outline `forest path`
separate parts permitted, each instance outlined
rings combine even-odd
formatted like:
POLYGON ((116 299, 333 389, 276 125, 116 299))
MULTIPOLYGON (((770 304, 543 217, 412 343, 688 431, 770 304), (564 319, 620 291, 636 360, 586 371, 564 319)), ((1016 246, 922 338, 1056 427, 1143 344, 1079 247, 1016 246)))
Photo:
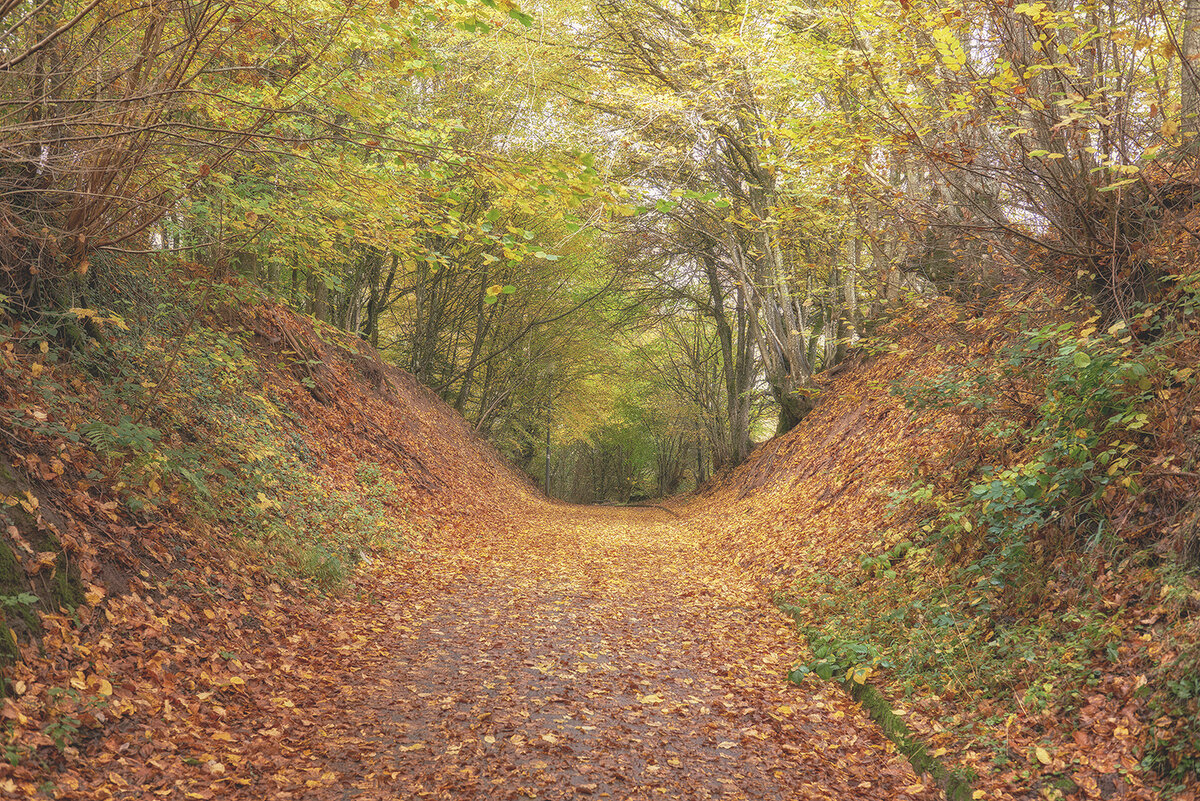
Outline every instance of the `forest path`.
MULTIPOLYGON (((798 648, 796 632, 749 579, 705 545, 701 536, 660 510, 549 506, 516 530, 491 533, 439 552, 371 566, 360 581, 364 600, 344 603, 339 612, 346 659, 332 665, 325 649, 312 654, 308 669, 339 691, 314 699, 286 737, 290 764, 280 773, 294 777, 304 762, 312 778, 295 798, 555 799, 577 797, 699 799, 934 798, 855 704, 830 683, 795 688, 784 677, 798 648)), ((270 798, 283 789, 264 775, 244 792, 270 798)))

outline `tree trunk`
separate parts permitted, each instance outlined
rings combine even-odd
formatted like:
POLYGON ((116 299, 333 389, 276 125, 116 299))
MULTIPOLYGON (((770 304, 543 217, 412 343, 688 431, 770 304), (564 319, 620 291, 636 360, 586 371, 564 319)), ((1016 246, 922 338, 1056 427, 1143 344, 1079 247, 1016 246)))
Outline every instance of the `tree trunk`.
POLYGON ((1194 148, 1200 133, 1200 0, 1186 0, 1183 16, 1180 42, 1182 50, 1181 89, 1182 102, 1181 115, 1181 130, 1186 148, 1194 148))
POLYGON ((712 314, 716 324, 721 353, 721 364, 725 395, 725 421, 729 424, 723 436, 716 437, 714 444, 720 452, 717 459, 723 464, 740 464, 749 453, 749 362, 753 357, 746 349, 744 294, 739 288, 737 295, 737 339, 727 313, 725 292, 718 273, 716 259, 710 255, 702 259, 712 301, 712 314))
POLYGON ((465 415, 466 406, 470 396, 474 377, 482 351, 484 343, 489 335, 492 321, 497 305, 485 305, 484 300, 487 296, 486 292, 489 278, 486 268, 480 266, 480 284, 476 310, 475 327, 471 350, 467 365, 464 369, 462 381, 453 405, 456 411, 465 415))
POLYGON ((792 382, 780 383, 769 381, 769 385, 773 396, 779 407, 779 415, 776 431, 777 436, 788 432, 805 419, 815 406, 815 393, 803 387, 793 387, 792 382))
POLYGON ((315 319, 328 322, 328 288, 324 280, 310 271, 309 276, 309 286, 311 293, 311 314, 315 319))

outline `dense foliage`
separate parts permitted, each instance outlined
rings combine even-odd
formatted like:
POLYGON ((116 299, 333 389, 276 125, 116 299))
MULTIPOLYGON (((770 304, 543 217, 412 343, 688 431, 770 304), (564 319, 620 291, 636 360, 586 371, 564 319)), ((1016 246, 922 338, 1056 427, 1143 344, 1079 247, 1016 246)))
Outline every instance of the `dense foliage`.
MULTIPOLYGON (((32 481, 72 481, 84 510, 131 530, 157 515, 195 531, 223 532, 275 579, 336 591, 359 560, 406 551, 430 523, 398 499, 407 485, 450 483, 392 437, 374 433, 391 365, 404 368, 552 496, 581 502, 646 502, 723 480, 741 481, 739 502, 766 484, 774 466, 827 456, 838 430, 787 453, 780 438, 753 462, 756 442, 789 432, 838 394, 849 371, 918 352, 938 364, 875 380, 871 388, 947 447, 917 460, 866 550, 822 553, 782 595, 809 600, 798 613, 812 652, 791 674, 863 684, 876 672, 904 693, 980 702, 960 723, 1017 783, 1046 767, 1066 791, 1067 769, 1032 740, 1028 767, 1009 752, 1009 727, 1099 716, 1094 690, 1146 699, 1139 759, 1170 788, 1196 779, 1200 530, 1196 388, 1200 163, 1200 2, 840 0, 758 5, 746 2, 431 0, 272 3, 255 0, 0 0, 0 434, 32 481), (307 445, 297 402, 340 411, 350 386, 363 391, 339 423, 379 448, 332 481, 307 445), (325 357, 336 351, 355 379, 334 377, 325 357), (996 700, 1013 697, 1024 719, 996 700)), ((6 527, 37 530, 35 541, 0 550, 0 660, 12 660, 55 610, 97 606, 99 562, 87 547, 51 536, 22 477, 0 464, 6 527), (17 562, 27 557, 44 593, 31 593, 17 562)), ((66 689, 37 746, 6 745, 13 763, 52 745, 64 754, 92 699, 66 689)), ((839 496, 853 481, 833 468, 816 497, 839 496)), ((746 541, 748 554, 784 524, 764 518, 746 541)), ((177 556, 154 543, 137 546, 166 564, 177 556)))

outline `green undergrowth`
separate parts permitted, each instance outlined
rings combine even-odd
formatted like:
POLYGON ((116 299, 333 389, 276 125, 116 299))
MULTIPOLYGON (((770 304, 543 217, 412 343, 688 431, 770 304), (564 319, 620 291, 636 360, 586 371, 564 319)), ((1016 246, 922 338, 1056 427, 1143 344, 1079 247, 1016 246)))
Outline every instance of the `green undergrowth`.
POLYGON ((1181 282, 1168 301, 1139 309, 1130 321, 1103 326, 1096 316, 1009 331, 997 351, 931 377, 898 380, 891 390, 909 409, 942 431, 957 424, 963 435, 953 463, 915 468, 910 487, 892 495, 896 523, 861 555, 799 580, 783 595, 809 640, 814 658, 797 672, 850 681, 876 673, 905 699, 944 699, 965 713, 941 722, 963 747, 987 755, 997 770, 1031 776, 1047 788, 1068 787, 1071 764, 1059 775, 1038 764, 1036 743, 1028 753, 1013 753, 1007 733, 1016 722, 1032 723, 1033 732, 1072 731, 1090 695, 1112 693, 1111 678, 1145 676, 1135 695, 1143 703, 1142 766, 1159 774, 1161 788, 1168 793, 1200 770, 1200 683, 1195 679, 1200 657, 1188 604, 1200 599, 1195 526, 1184 525, 1196 506, 1185 491, 1172 494, 1147 477, 1177 470, 1194 475, 1195 436, 1166 419, 1173 441, 1160 434, 1171 397, 1195 398, 1194 317, 1200 308, 1196 282, 1181 282))
POLYGON ((279 578, 296 580, 321 591, 337 590, 364 555, 409 548, 417 538, 386 467, 362 462, 353 476, 329 476, 305 443, 306 422, 295 415, 270 382, 249 341, 251 333, 237 325, 237 310, 262 302, 253 289, 193 283, 127 269, 107 272, 114 277, 112 290, 83 308, 18 323, 1 317, 0 339, 16 343, 28 355, 22 368, 42 363, 27 380, 40 404, 35 413, 25 406, 5 410, 22 437, 50 446, 87 450, 85 482, 100 493, 112 493, 132 513, 150 520, 159 514, 182 516, 194 532, 211 525, 231 532, 244 551, 279 578), (68 350, 63 330, 86 318, 102 338, 68 350))
POLYGON ((983 608, 981 596, 961 584, 938 580, 947 573, 931 549, 899 545, 879 550, 905 554, 901 559, 889 558, 881 570, 882 556, 847 561, 837 570, 805 576, 781 601, 781 607, 794 617, 809 643, 812 660, 793 671, 798 678, 809 674, 854 685, 874 676, 887 682, 899 699, 928 708, 970 710, 975 714, 948 714, 938 722, 963 746, 988 755, 996 770, 1022 770, 1037 763, 1034 751, 1014 755, 1005 736, 1011 715, 1070 723, 1122 654, 1122 635, 1115 616, 1093 609, 1074 608, 1044 613, 1030 620, 994 616, 983 608))
POLYGON ((947 767, 938 757, 933 756, 929 746, 911 731, 884 696, 866 681, 870 671, 862 662, 870 648, 855 644, 831 642, 821 631, 807 624, 809 617, 804 608, 780 602, 778 607, 797 622, 817 658, 811 665, 801 665, 789 672, 789 680, 800 686, 814 677, 836 681, 864 708, 886 736, 908 760, 917 774, 931 776, 949 801, 965 801, 972 797, 971 784, 973 777, 968 770, 947 767), (844 669, 839 660, 847 664, 844 669))

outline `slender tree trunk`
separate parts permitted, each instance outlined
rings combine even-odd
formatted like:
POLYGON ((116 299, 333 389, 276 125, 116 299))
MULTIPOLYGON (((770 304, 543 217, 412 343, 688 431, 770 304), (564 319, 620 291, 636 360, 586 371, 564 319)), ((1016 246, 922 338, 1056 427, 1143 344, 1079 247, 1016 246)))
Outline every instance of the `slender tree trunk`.
POLYGON ((718 423, 729 423, 721 435, 713 438, 720 452, 720 462, 725 463, 740 464, 749 453, 749 394, 747 361, 749 357, 745 350, 745 335, 743 294, 738 290, 737 325, 737 340, 726 310, 726 296, 719 277, 715 258, 705 257, 703 261, 712 300, 712 310, 721 351, 721 366, 725 397, 725 419, 717 412, 718 423))
POLYGON ((1182 21, 1180 43, 1182 48, 1181 91, 1182 100, 1181 119, 1181 131, 1185 139, 1184 144, 1186 148, 1194 148, 1200 133, 1200 0, 1186 0, 1182 21))
POLYGON ((317 320, 328 322, 329 314, 328 305, 328 288, 323 278, 311 275, 313 289, 312 308, 312 314, 317 320))
POLYGON ((489 277, 486 270, 481 267, 480 284, 475 330, 470 354, 467 365, 464 369, 462 381, 453 407, 461 414, 465 414, 465 409, 470 396, 474 377, 482 351, 484 343, 489 335, 492 321, 497 305, 486 305, 482 302, 486 296, 489 277))

